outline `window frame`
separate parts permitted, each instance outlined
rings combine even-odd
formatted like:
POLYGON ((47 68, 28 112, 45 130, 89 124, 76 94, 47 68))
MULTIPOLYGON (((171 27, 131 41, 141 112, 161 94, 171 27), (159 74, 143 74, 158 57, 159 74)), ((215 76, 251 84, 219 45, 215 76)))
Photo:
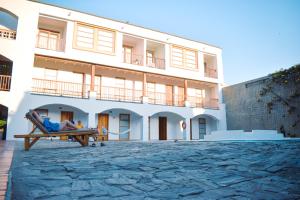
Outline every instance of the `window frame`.
MULTIPOLYGON (((117 33, 117 31, 113 29, 108 28, 95 25, 89 24, 82 22, 76 22, 74 23, 73 42, 73 48, 75 49, 93 52, 110 55, 116 55, 117 33), (77 45, 77 40, 78 26, 82 26, 88 28, 92 28, 93 30, 93 48, 82 47, 77 45), (107 32, 112 32, 113 36, 114 36, 113 39, 112 46, 113 44, 112 50, 114 51, 110 52, 106 51, 98 50, 98 30, 104 31, 107 32)), ((105 45, 104 45, 105 47, 107 46, 105 45)))
POLYGON ((196 49, 189 48, 173 44, 173 45, 170 46, 170 62, 172 67, 184 69, 190 70, 197 71, 199 70, 198 61, 198 50, 196 49), (173 48, 174 48, 182 50, 182 65, 180 65, 174 64, 173 57, 173 48), (191 51, 195 53, 195 68, 189 67, 187 65, 192 63, 189 63, 186 61, 191 59, 188 59, 186 53, 187 51, 191 51))

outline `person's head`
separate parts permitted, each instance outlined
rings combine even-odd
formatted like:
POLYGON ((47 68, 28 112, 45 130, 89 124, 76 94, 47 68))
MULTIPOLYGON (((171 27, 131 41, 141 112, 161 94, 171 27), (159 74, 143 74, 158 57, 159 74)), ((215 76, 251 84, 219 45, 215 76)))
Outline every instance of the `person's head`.
POLYGON ((78 120, 77 122, 78 124, 82 124, 81 120, 78 120))

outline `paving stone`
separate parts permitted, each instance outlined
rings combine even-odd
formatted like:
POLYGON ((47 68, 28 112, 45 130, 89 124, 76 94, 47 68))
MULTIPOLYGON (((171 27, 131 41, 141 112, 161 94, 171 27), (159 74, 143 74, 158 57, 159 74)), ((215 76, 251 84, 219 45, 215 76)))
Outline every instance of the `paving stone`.
POLYGON ((73 180, 72 186, 72 190, 81 190, 79 191, 84 190, 88 190, 90 189, 90 185, 88 181, 78 180, 74 181, 73 180))

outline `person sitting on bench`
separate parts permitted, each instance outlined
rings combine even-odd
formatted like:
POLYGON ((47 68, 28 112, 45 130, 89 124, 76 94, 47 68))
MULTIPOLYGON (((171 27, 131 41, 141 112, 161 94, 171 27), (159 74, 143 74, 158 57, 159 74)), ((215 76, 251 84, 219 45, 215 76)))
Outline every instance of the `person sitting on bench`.
POLYGON ((33 114, 36 119, 40 121, 47 130, 47 131, 52 132, 64 131, 73 130, 77 130, 76 126, 72 123, 70 121, 66 120, 60 123, 51 122, 49 118, 44 118, 44 119, 35 111, 33 111, 33 114))

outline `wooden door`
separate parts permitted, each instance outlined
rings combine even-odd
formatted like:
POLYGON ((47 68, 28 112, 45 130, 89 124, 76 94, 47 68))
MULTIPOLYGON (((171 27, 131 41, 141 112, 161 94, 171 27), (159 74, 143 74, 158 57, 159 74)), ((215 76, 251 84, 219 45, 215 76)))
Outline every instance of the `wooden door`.
MULTIPOLYGON (((66 121, 64 120, 73 121, 73 119, 74 113, 69 111, 61 111, 61 122, 66 121)), ((61 135, 60 140, 67 140, 68 138, 68 136, 62 136, 61 135)))
POLYGON ((167 117, 159 117, 159 140, 167 140, 167 117))
POLYGON ((107 131, 108 129, 109 115, 107 114, 98 114, 98 129, 100 136, 99 138, 98 136, 98 140, 104 141, 105 139, 105 141, 108 140, 108 132, 107 135, 103 135, 102 128, 102 127, 106 128, 107 131))
POLYGON ((166 88, 166 104, 169 105, 173 105, 173 86, 169 85, 167 85, 166 88))

